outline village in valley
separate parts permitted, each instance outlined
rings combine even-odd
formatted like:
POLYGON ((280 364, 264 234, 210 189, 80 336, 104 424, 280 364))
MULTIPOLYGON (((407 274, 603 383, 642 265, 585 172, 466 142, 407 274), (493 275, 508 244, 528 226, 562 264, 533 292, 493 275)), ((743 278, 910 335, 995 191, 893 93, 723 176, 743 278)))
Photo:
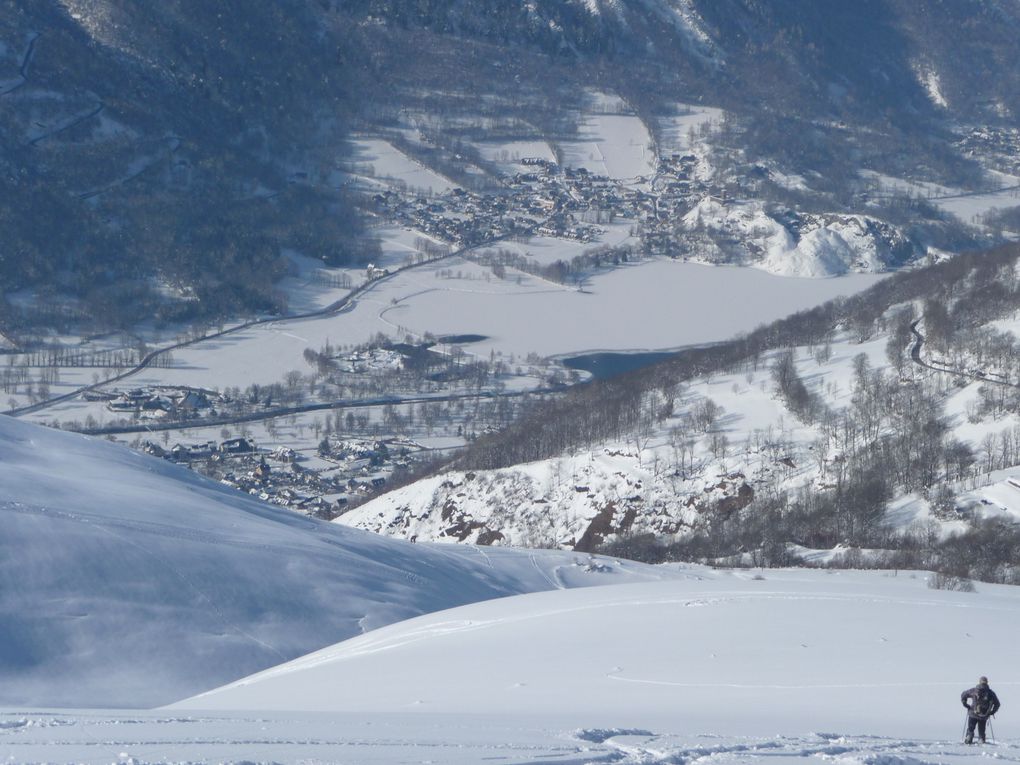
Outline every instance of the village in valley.
MULTIPOLYGON (((677 334, 692 312, 720 302, 711 289, 733 299, 732 279, 712 289, 700 286, 712 268, 682 282, 686 302, 673 291, 645 300, 633 286, 592 291, 591 280, 621 280, 638 264, 652 264, 637 290, 662 282, 662 263, 748 264, 776 240, 792 248, 805 230, 831 224, 831 217, 763 208, 763 187, 801 189, 804 180, 758 165, 736 175, 716 173, 713 135, 724 115, 718 108, 684 106, 655 140, 640 118, 603 93, 609 112, 584 115, 572 141, 512 140, 476 143, 472 154, 486 182, 457 184, 429 165, 395 134, 366 135, 355 140, 355 158, 342 160, 326 175, 296 171, 292 183, 331 182, 355 192, 382 245, 377 258, 359 268, 332 268, 297 253, 288 254, 295 272, 281 288, 291 303, 291 315, 221 321, 218 327, 181 327, 170 346, 159 327, 95 337, 23 338, 0 335, 0 388, 8 397, 8 410, 60 428, 117 440, 299 513, 332 519, 415 472, 423 460, 437 459, 511 423, 532 405, 587 377, 564 361, 593 350, 666 349, 723 338, 796 309, 791 299, 764 300, 733 327, 722 318, 698 323, 717 330, 718 338, 677 334), (619 293, 665 313, 628 329, 614 317, 619 293), (563 323, 560 303, 581 296, 590 312, 563 323), (511 311, 493 308, 504 297, 524 301, 511 311), (534 311, 526 305, 537 299, 550 301, 534 311)), ((796 298, 805 307, 816 304, 835 280, 804 280, 796 298)), ((890 227, 862 219, 849 221, 871 238, 896 239, 890 227)), ((830 273, 882 270, 875 257, 830 273)))
POLYGON ((261 448, 251 436, 242 436, 191 444, 176 443, 170 450, 151 440, 141 441, 141 449, 148 454, 184 465, 218 481, 222 484, 291 510, 327 520, 331 520, 385 486, 393 471, 410 467, 410 455, 422 449, 417 443, 397 438, 377 440, 339 437, 330 435, 325 437, 312 455, 304 455, 289 447, 279 446, 270 450, 261 448))
MULTIPOLYGON (((88 406, 48 421, 63 428, 126 441, 150 455, 181 464, 239 490, 298 512, 331 519, 376 493, 415 464, 508 424, 531 399, 551 395, 582 378, 553 360, 529 354, 527 359, 490 352, 487 359, 470 348, 479 339, 468 335, 444 337, 405 335, 377 337, 335 348, 330 342, 304 349, 305 371, 290 371, 281 382, 243 387, 193 382, 131 385, 131 367, 180 367, 171 351, 144 362, 146 346, 115 357, 106 351, 79 399, 88 406)), ((386 226, 414 233, 414 247, 403 262, 391 258, 367 265, 361 274, 313 268, 307 281, 341 294, 363 292, 395 271, 459 255, 481 270, 468 278, 507 279, 507 268, 576 287, 592 270, 655 254, 665 240, 654 231, 709 191, 706 182, 694 180, 697 155, 674 153, 655 162, 644 160, 636 166, 649 174, 622 179, 537 156, 516 157, 503 163, 494 188, 471 191, 452 185, 439 193, 382 178, 382 189, 358 180, 369 213, 386 226), (538 262, 512 250, 492 248, 505 243, 527 243, 535 237, 568 245, 563 258, 538 262), (632 229, 624 244, 602 241, 608 227, 632 229), (578 261, 576 252, 596 254, 578 261)), ((14 364, 19 347, 4 339, 9 362, 4 381, 6 391, 30 395, 27 401, 14 397, 7 403, 34 406, 48 397, 51 388, 33 382, 30 372, 14 364)), ((61 350, 55 366, 65 372, 74 366, 77 352, 61 350)), ((33 357, 31 366, 45 367, 47 360, 33 357)))
POLYGON ((623 180, 596 174, 584 168, 562 167, 555 162, 538 157, 524 157, 518 161, 523 171, 504 176, 500 193, 474 193, 458 187, 440 196, 421 196, 391 189, 373 195, 374 211, 381 217, 416 229, 461 248, 477 247, 513 237, 525 240, 533 236, 553 237, 588 244, 596 244, 604 230, 598 225, 626 219, 642 230, 641 255, 660 254, 654 244, 656 229, 688 210, 709 191, 709 184, 694 179, 694 169, 698 161, 696 155, 675 153, 659 161, 654 177, 639 177, 623 180))

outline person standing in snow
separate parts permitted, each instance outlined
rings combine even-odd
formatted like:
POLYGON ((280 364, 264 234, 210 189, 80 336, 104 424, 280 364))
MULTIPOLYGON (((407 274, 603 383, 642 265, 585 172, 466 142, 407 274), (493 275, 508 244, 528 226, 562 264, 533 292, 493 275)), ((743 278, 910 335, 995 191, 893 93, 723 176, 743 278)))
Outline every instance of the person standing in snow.
POLYGON ((966 744, 972 744, 976 726, 980 742, 984 743, 986 739, 986 727, 988 718, 994 715, 999 709, 1001 705, 997 695, 989 687, 987 677, 982 676, 975 687, 965 691, 961 695, 961 702, 968 711, 967 731, 964 740, 966 744))

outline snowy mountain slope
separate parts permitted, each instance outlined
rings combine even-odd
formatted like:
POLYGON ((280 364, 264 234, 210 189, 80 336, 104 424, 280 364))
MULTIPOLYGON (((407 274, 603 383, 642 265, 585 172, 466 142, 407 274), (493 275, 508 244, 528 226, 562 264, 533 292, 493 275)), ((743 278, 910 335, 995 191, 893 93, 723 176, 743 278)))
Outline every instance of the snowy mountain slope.
POLYGON ((41 705, 140 706, 164 703, 280 662, 321 646, 418 614, 468 602, 543 589, 661 577, 661 571, 615 568, 598 571, 576 555, 445 549, 401 543, 323 523, 268 506, 174 466, 121 447, 0 417, 0 661, 0 703, 41 705))
MULTIPOLYGON (((798 556, 816 563, 845 555, 847 548, 913 551, 954 534, 968 534, 992 518, 1010 522, 1020 516, 1020 469, 1015 448, 1020 406, 1016 393, 1016 307, 1020 302, 1013 261, 981 277, 957 262, 953 288, 967 278, 973 280, 974 299, 959 297, 952 308, 958 334, 949 351, 919 346, 913 331, 931 321, 935 332, 941 298, 905 304, 895 278, 878 286, 898 296, 892 310, 874 309, 877 320, 862 329, 854 320, 822 326, 807 318, 803 345, 763 353, 705 375, 667 363, 634 375, 621 385, 589 386, 585 398, 557 413, 547 408, 518 439, 492 442, 506 454, 528 455, 517 463, 462 460, 448 471, 382 495, 338 518, 335 522, 402 538, 592 550, 621 539, 640 538, 641 547, 620 548, 616 554, 655 560, 770 561, 771 565, 791 565, 798 556), (586 442, 579 440, 542 459, 530 446, 574 426, 593 429, 619 416, 621 396, 645 386, 630 411, 642 413, 624 430, 607 428, 586 442), (859 449, 882 456, 856 474, 874 477, 869 493, 851 496, 839 487, 847 485, 847 462, 859 449), (918 455, 923 444, 930 450, 927 463, 918 455), (996 290, 1001 304, 985 301, 996 290), (918 464, 934 465, 922 476, 918 464)), ((950 566, 959 574, 1010 582, 1015 558, 1005 544, 1000 569, 979 562, 981 543, 959 543, 960 551, 914 559, 909 567, 950 566)), ((785 330, 775 325, 762 333, 781 337, 785 330)), ((932 273, 916 272, 918 284, 932 273)))
POLYGON ((694 249, 694 257, 712 261, 735 262, 755 266, 779 275, 817 278, 843 274, 853 271, 879 272, 900 266, 918 254, 912 244, 896 228, 870 216, 833 214, 817 215, 785 213, 791 220, 783 221, 771 214, 760 201, 723 202, 706 196, 682 220, 682 226, 691 235, 701 238, 701 249, 694 249))
POLYGON ((307 762, 370 765, 425 762, 466 765, 483 762, 645 765, 700 762, 720 765, 820 761, 834 765, 977 764, 991 757, 1011 762, 1020 758, 1020 745, 1012 736, 1011 701, 1018 685, 1011 640, 1020 624, 1020 590, 983 584, 975 594, 930 590, 924 574, 798 571, 724 572, 693 567, 676 571, 683 579, 653 584, 542 593, 472 605, 386 627, 213 692, 153 712, 7 710, 0 713, 0 756, 15 762, 307 762), (963 718, 957 695, 987 673, 1005 706, 993 726, 996 744, 969 748, 959 743, 963 718))
POLYGON ((322 711, 420 715, 491 715, 519 721, 539 716, 588 729, 638 729, 727 736, 802 736, 811 731, 929 737, 956 735, 961 716, 958 694, 985 673, 1006 700, 1019 680, 1011 661, 1014 631, 1020 626, 1020 589, 986 584, 977 594, 929 590, 925 574, 840 572, 770 571, 765 576, 690 568, 685 580, 631 586, 534 594, 432 614, 356 638, 171 707, 176 710, 322 711))
POLYGON ((528 464, 497 471, 454 471, 387 493, 339 517, 333 522, 404 539, 413 537, 441 542, 464 542, 529 547, 560 547, 582 551, 592 550, 611 534, 640 530, 678 537, 701 523, 702 517, 725 506, 735 510, 747 504, 754 494, 750 481, 739 471, 727 472, 722 464, 693 480, 662 480, 652 462, 644 465, 632 447, 622 443, 589 453, 528 464))
MULTIPOLYGON (((339 517, 336 522, 401 538, 548 546, 590 549, 615 534, 652 533, 668 538, 681 538, 745 508, 764 484, 777 481, 786 488, 802 485, 818 478, 818 467, 810 448, 820 431, 801 424, 775 392, 768 358, 754 370, 740 370, 693 381, 673 398, 673 414, 656 427, 631 437, 623 436, 580 452, 496 470, 450 471, 389 492, 339 517), (716 410, 711 425, 707 414, 709 402, 716 410)), ((877 366, 883 362, 884 339, 860 345, 845 336, 832 346, 832 358, 821 366, 806 352, 799 355, 798 369, 820 389, 830 386, 840 391, 834 404, 848 404, 855 355, 862 352, 877 366)))

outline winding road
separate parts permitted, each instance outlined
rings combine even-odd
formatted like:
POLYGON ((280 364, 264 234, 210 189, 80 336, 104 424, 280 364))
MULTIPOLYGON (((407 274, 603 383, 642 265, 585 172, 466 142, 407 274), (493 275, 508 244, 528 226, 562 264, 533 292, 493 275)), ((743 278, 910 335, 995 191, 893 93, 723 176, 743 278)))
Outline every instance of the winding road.
POLYGON ((28 79, 28 74, 32 59, 34 54, 37 41, 42 33, 35 33, 29 42, 27 50, 23 57, 19 70, 19 76, 17 81, 5 90, 0 92, 0 96, 8 95, 25 85, 28 79))
POLYGON ((983 375, 946 367, 938 367, 928 363, 922 359, 921 353, 925 338, 919 331, 917 327, 921 320, 919 319, 912 323, 910 328, 915 340, 910 352, 912 361, 917 365, 936 372, 951 374, 982 382, 995 384, 1015 388, 1020 386, 1010 382, 983 375))
POLYGON ((48 132, 43 133, 29 140, 24 146, 31 147, 45 140, 75 127, 100 114, 105 108, 105 104, 100 99, 94 107, 86 112, 73 116, 62 124, 55 127, 48 132))

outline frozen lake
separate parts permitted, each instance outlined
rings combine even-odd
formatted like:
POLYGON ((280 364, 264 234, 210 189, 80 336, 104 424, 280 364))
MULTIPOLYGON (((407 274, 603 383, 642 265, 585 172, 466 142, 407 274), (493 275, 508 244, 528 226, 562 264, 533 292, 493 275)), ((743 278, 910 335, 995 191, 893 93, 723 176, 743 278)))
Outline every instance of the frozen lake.
POLYGON ((723 340, 765 323, 838 297, 856 293, 876 283, 881 276, 855 275, 826 279, 783 278, 759 270, 737 267, 717 267, 666 260, 654 260, 601 273, 588 281, 583 292, 551 285, 547 289, 491 292, 463 289, 457 284, 436 284, 426 291, 405 298, 384 312, 387 320, 414 331, 446 334, 477 333, 487 339, 470 347, 472 353, 487 354, 491 351, 552 356, 598 351, 665 350, 723 340))

